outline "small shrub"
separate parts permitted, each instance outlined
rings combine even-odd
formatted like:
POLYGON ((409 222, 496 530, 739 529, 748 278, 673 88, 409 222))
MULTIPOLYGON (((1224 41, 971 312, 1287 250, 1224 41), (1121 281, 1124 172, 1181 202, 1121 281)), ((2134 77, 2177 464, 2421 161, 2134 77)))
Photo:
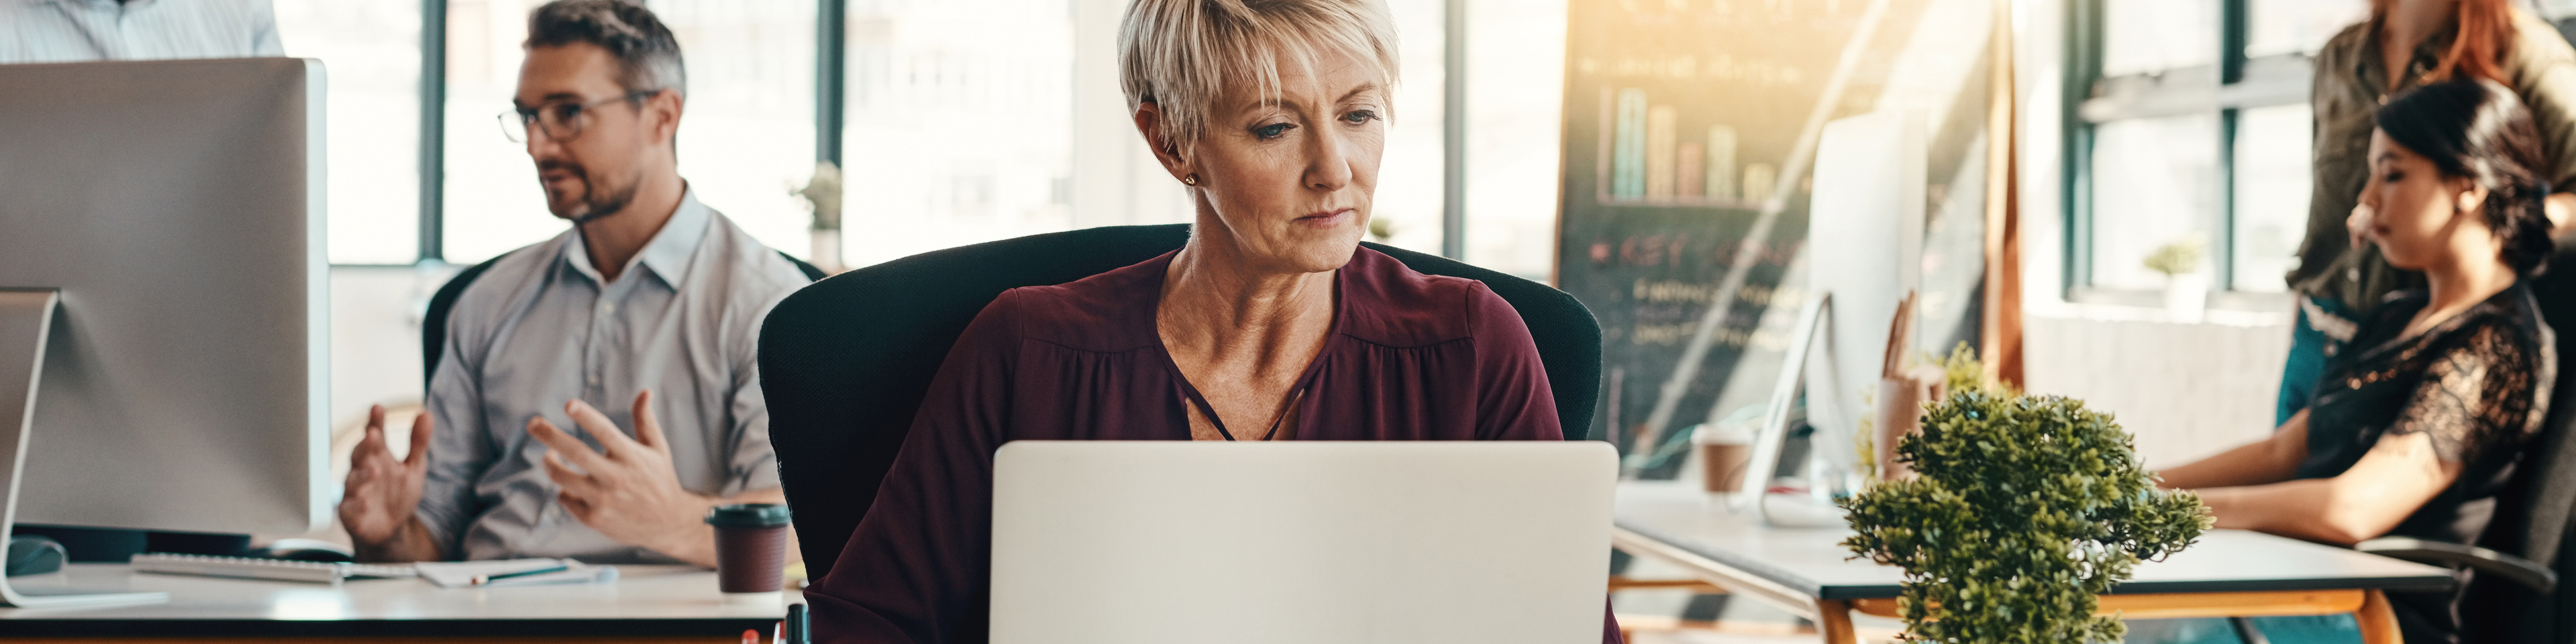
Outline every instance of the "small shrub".
POLYGON ((2203 243, 2198 237, 2187 237, 2158 247, 2143 259, 2144 267, 2170 277, 2193 272, 2199 268, 2204 252, 2203 243))
POLYGON ((1857 534, 1842 543, 1858 556, 1906 570, 1899 606, 1911 641, 1969 644, 2119 642, 2126 628, 2116 618, 2094 616, 2099 596, 2130 576, 2137 561, 2157 559, 2187 547, 2210 525, 2207 510, 2191 492, 2156 490, 2151 474, 2138 465, 2130 436, 2107 415, 2085 409, 2080 401, 2055 396, 2033 397, 1964 386, 1926 411, 1921 430, 1900 440, 1897 459, 1911 464, 1917 478, 1882 482, 1841 502, 1857 534))

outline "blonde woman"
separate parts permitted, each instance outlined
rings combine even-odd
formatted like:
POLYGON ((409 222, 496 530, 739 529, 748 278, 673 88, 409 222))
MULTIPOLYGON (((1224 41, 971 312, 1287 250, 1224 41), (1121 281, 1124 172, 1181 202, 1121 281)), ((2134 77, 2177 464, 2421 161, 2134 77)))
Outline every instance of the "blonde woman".
MULTIPOLYGON (((1420 275, 1386 255, 1357 247, 1371 214, 1398 64, 1392 20, 1379 0, 1139 0, 1129 7, 1121 32, 1122 83, 1140 136, 1196 206, 1191 238, 1177 252, 1066 284, 1006 291, 982 311, 951 349, 874 504, 829 575, 807 592, 820 642, 986 642, 993 454, 1009 440, 1562 440, 1556 412, 1535 344, 1513 308, 1477 281, 1420 275)), ((1618 642, 1616 625, 1605 620, 1604 642, 1618 642)))

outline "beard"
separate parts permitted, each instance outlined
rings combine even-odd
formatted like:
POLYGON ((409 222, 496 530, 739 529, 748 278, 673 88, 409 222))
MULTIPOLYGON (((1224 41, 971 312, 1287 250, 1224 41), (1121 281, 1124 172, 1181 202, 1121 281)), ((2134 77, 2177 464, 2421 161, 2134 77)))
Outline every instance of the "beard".
POLYGON ((592 222, 620 212, 629 205, 637 193, 641 181, 628 181, 623 186, 610 185, 578 163, 551 160, 538 163, 540 172, 562 170, 580 178, 582 192, 579 200, 566 203, 550 194, 548 204, 550 211, 557 217, 568 220, 576 226, 592 222))

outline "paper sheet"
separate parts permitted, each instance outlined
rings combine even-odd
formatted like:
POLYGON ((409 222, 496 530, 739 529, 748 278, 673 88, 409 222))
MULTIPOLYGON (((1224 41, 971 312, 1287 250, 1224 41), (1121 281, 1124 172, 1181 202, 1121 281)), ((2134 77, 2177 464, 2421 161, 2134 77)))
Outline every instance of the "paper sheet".
POLYGON ((414 564, 423 578, 443 588, 498 587, 612 582, 618 578, 616 568, 612 566, 593 566, 569 559, 545 559, 541 558, 459 562, 425 562, 414 564), (561 571, 495 579, 479 585, 472 583, 477 576, 494 576, 557 567, 565 567, 561 571))

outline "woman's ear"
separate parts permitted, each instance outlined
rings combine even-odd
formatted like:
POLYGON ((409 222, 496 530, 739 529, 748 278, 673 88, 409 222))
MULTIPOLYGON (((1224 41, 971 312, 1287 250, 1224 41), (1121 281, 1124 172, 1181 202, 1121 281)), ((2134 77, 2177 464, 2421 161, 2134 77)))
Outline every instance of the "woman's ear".
POLYGON ((2466 179, 2460 179, 2460 189, 2455 196, 2455 212, 2464 213, 2477 211, 2486 201, 2490 191, 2486 188, 2466 179))
POLYGON ((1178 146, 1171 141, 1165 128, 1165 115, 1156 102, 1146 101, 1139 104, 1133 116, 1136 127, 1145 140, 1150 150, 1175 180, 1193 183, 1196 172, 1194 166, 1182 157, 1178 146))

